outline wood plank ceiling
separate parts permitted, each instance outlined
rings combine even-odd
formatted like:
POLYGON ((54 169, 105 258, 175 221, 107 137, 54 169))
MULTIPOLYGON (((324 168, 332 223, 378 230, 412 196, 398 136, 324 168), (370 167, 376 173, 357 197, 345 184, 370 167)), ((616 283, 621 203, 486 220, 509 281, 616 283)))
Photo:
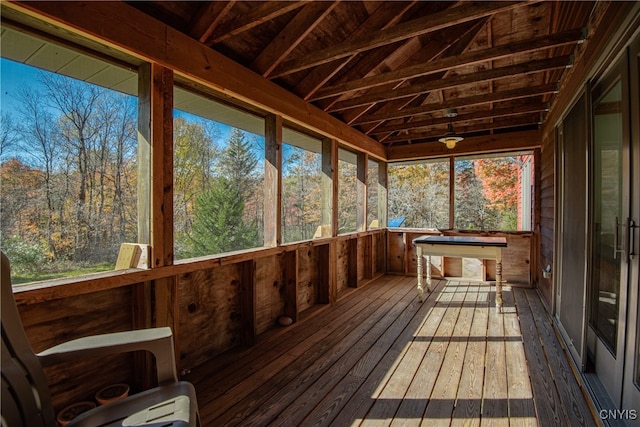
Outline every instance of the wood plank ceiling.
POLYGON ((539 128, 564 72, 572 63, 572 53, 585 36, 584 32, 595 2, 552 1, 443 2, 437 1, 221 1, 206 2, 158 1, 130 2, 138 9, 164 22, 292 92, 387 146, 437 142, 451 121, 456 133, 466 137, 539 128), (447 108, 455 108, 458 115, 452 119, 444 115, 447 108))

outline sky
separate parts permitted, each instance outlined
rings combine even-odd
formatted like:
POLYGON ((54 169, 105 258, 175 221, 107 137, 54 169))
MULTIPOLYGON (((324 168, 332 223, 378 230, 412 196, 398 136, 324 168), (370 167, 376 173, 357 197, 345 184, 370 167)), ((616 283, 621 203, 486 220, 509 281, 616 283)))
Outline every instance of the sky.
POLYGON ((9 60, 2 58, 0 62, 0 109, 3 111, 12 111, 12 100, 21 85, 35 82, 37 79, 38 69, 31 67, 9 60))
MULTIPOLYGON (((3 112, 7 111, 14 115, 18 115, 15 111, 15 97, 20 89, 24 85, 34 85, 37 90, 39 80, 38 75, 41 71, 40 69, 0 57, 0 110, 3 112)), ((224 143, 227 139, 233 127, 216 121, 220 138, 220 142, 224 143)), ((189 121, 196 121, 209 120, 178 110, 174 110, 174 117, 181 117, 189 121)), ((285 164, 292 151, 289 147, 285 147, 283 154, 285 164)), ((256 155, 260 157, 264 156, 264 148, 258 147, 254 147, 256 155)), ((257 136, 257 140, 264 142, 264 136, 257 136)))

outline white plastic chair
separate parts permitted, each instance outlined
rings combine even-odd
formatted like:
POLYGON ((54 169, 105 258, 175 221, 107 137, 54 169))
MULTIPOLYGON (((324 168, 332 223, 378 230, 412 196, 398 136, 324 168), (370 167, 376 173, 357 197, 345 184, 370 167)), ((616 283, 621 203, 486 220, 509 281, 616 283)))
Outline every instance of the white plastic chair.
POLYGON ((1 317, 2 339, 1 369, 2 375, 1 403, 2 427, 53 427, 57 425, 43 368, 61 362, 111 354, 143 350, 150 351, 156 358, 158 387, 132 395, 124 399, 101 406, 80 415, 69 423, 67 427, 124 426, 200 426, 195 390, 192 384, 177 379, 171 329, 166 327, 84 337, 58 345, 35 355, 27 338, 13 295, 9 259, 1 252, 1 317))

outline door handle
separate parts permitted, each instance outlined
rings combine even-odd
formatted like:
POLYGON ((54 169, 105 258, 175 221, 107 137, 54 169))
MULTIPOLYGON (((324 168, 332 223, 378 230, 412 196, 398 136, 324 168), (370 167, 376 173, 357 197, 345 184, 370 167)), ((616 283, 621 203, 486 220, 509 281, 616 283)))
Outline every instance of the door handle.
POLYGON ((627 226, 628 230, 627 237, 627 249, 628 247, 627 260, 631 260, 635 254, 635 229, 640 228, 633 219, 627 218, 627 226))
POLYGON ((614 234, 613 251, 613 256, 614 260, 618 258, 617 257, 618 253, 624 253, 624 249, 618 249, 619 243, 619 227, 624 225, 619 223, 619 219, 616 215, 615 220, 614 234))

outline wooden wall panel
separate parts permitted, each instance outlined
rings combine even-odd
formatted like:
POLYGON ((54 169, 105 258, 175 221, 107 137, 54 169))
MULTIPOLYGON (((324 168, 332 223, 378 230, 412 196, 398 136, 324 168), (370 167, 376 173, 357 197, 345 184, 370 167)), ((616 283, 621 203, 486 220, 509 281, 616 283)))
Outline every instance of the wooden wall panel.
POLYGON ((349 287, 349 274, 350 264, 349 259, 350 255, 349 246, 349 240, 344 239, 336 242, 337 248, 337 258, 336 262, 337 268, 337 288, 338 294, 349 287))
POLYGON ((181 366, 187 370, 208 360, 214 356, 240 344, 242 323, 240 302, 241 284, 241 278, 240 263, 210 269, 197 271, 179 276, 180 314, 180 352, 181 366))
POLYGON ((316 249, 311 246, 298 248, 298 310, 301 312, 313 306, 316 302, 316 289, 318 285, 318 265, 316 249))
MULTIPOLYGON (((66 341, 80 337, 98 334, 124 331, 132 328, 131 287, 127 287, 66 298, 62 303, 59 299, 30 305, 22 305, 18 307, 28 337, 35 352, 39 352, 66 341)), ((63 363, 44 370, 51 390, 54 408, 58 410, 69 404, 82 400, 91 400, 96 391, 107 385, 118 382, 129 383, 135 391, 132 353, 77 361, 69 363, 63 363)))
POLYGON ((374 243, 373 247, 374 252, 374 275, 382 274, 386 271, 387 255, 386 244, 386 240, 387 232, 381 232, 373 235, 374 243))
POLYGON ((405 248, 404 233, 400 232, 390 231, 388 233, 388 271, 391 273, 405 273, 405 248))
POLYGON ((507 235, 507 249, 503 251, 503 280, 512 283, 531 284, 530 276, 531 244, 531 235, 507 235))
POLYGON ((370 236, 364 236, 356 239, 356 259, 353 261, 356 261, 357 277, 357 283, 360 283, 362 280, 367 279, 368 274, 367 271, 367 259, 370 259, 370 249, 367 240, 370 236))
POLYGON ((470 258, 463 258, 462 261, 462 277, 471 279, 480 280, 484 280, 484 265, 483 260, 470 258))
POLYGON ((261 334, 276 324, 278 317, 284 314, 285 302, 285 289, 282 277, 283 273, 282 258, 281 254, 272 256, 260 258, 256 259, 255 290, 256 288, 256 333, 261 334))
MULTIPOLYGON (((538 258, 538 265, 532 267, 541 271, 548 265, 554 266, 555 219, 555 132, 546 133, 542 143, 540 169, 541 169, 540 210, 541 208, 540 221, 540 252, 538 258)), ((553 278, 547 279, 543 277, 539 273, 537 285, 546 301, 548 306, 551 306, 552 300, 553 278)))
POLYGON ((443 261, 443 269, 446 277, 463 277, 463 273, 462 258, 456 258, 446 257, 443 261))

